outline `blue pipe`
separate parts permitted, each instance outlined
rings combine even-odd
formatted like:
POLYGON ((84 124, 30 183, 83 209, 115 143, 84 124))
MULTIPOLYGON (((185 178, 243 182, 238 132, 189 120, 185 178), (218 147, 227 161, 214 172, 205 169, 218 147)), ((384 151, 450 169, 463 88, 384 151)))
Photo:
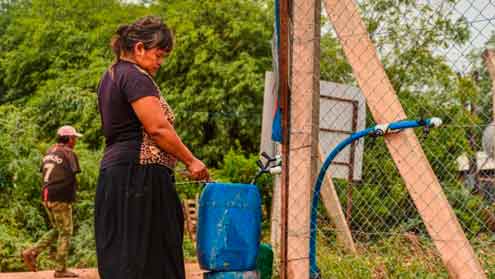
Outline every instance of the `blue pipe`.
POLYGON ((429 118, 431 119, 419 120, 405 120, 383 125, 376 125, 370 128, 365 129, 352 134, 337 145, 329 154, 322 165, 314 187, 311 209, 310 238, 310 278, 320 278, 320 273, 316 263, 316 243, 317 221, 317 210, 321 188, 324 179, 329 166, 334 159, 346 146, 359 139, 370 135, 377 136, 383 136, 388 133, 401 131, 402 129, 413 128, 422 126, 429 127, 437 127, 442 124, 440 118, 429 118))

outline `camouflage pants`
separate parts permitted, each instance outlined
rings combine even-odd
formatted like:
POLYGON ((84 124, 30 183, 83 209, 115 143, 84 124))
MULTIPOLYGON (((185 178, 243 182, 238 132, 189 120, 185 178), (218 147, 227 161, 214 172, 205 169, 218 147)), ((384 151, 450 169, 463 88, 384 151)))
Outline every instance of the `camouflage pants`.
POLYGON ((51 229, 40 238, 33 248, 38 253, 48 248, 51 248, 55 241, 57 241, 57 251, 55 259, 56 267, 56 271, 62 271, 66 269, 66 262, 68 255, 71 237, 73 232, 72 209, 72 204, 64 202, 46 202, 44 205, 50 221, 51 229))

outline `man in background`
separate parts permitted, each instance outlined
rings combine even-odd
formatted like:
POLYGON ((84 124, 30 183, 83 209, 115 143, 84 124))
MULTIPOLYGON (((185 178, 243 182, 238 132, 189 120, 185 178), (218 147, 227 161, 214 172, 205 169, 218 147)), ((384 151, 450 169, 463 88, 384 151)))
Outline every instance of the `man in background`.
POLYGON ((34 246, 23 251, 22 255, 24 262, 31 271, 36 271, 36 258, 43 251, 57 241, 57 251, 55 259, 56 266, 54 276, 55 278, 78 277, 78 275, 68 270, 66 266, 71 237, 73 232, 72 209, 72 204, 75 200, 77 185, 76 175, 80 170, 78 159, 73 149, 76 144, 77 138, 82 136, 71 126, 63 126, 57 130, 57 143, 50 147, 46 154, 43 158, 41 166, 42 178, 42 200, 50 222, 51 229, 41 237, 34 246))

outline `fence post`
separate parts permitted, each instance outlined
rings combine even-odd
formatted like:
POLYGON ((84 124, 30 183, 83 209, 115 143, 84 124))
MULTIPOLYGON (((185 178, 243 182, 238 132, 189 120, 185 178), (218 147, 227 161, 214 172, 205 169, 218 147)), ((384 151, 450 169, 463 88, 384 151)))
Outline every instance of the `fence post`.
POLYGON ((318 158, 317 151, 319 128, 319 72, 320 21, 321 3, 317 0, 292 0, 292 18, 293 26, 291 50, 292 58, 290 78, 291 78, 290 126, 289 193, 288 220, 288 259, 287 270, 288 278, 294 279, 309 278, 309 239, 310 205, 312 189, 316 175, 318 158))
MULTIPOLYGON (((444 194, 436 176, 428 162, 416 136, 412 130, 407 130, 399 134, 387 136, 385 140, 390 153, 422 218, 431 237, 449 273, 452 278, 486 278, 473 250, 444 194)), ((392 86, 379 59, 375 48, 369 37, 367 30, 360 16, 357 6, 353 0, 325 0, 326 11, 337 33, 345 54, 364 95, 372 115, 377 123, 384 123, 407 118, 392 86)))
MULTIPOLYGON (((321 189, 321 199, 323 203, 327 210, 327 212, 331 219, 335 223, 337 240, 349 253, 356 254, 355 244, 352 237, 351 231, 347 222, 339 200, 337 192, 333 183, 331 175, 328 172, 325 178, 324 183, 321 189)), ((325 159, 320 147, 318 148, 319 162, 319 166, 321 166, 325 159)))

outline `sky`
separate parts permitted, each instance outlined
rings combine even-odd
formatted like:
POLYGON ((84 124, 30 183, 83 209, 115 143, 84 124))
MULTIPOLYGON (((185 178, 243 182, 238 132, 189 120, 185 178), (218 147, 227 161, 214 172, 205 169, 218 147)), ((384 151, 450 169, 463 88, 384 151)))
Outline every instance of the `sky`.
MULTIPOLYGON (((471 37, 468 43, 462 46, 452 46, 448 49, 444 50, 446 52, 448 59, 453 65, 455 70, 459 72, 465 72, 469 70, 469 63, 467 60, 466 55, 474 49, 484 48, 491 35, 495 30, 495 1, 489 0, 459 0, 457 5, 451 7, 454 17, 464 16, 469 24, 469 28, 471 33, 471 37)), ((437 1, 428 1, 431 2, 447 2, 444 0, 439 0, 437 1)))

